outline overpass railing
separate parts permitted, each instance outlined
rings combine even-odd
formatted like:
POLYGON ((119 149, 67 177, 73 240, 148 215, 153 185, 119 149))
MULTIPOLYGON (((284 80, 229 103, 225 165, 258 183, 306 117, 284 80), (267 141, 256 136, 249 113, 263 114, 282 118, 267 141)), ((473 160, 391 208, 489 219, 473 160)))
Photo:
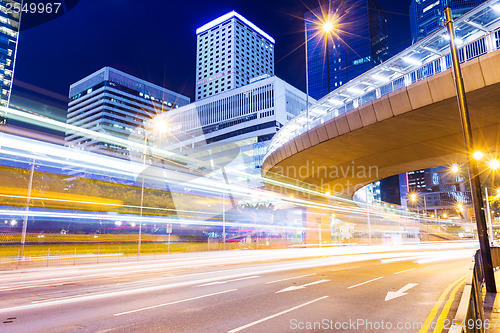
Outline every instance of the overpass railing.
MULTIPOLYGON (((292 139, 325 122, 395 91, 452 68, 451 58, 449 51, 449 35, 444 27, 424 39, 412 45, 395 56, 328 94, 307 109, 302 111, 282 128, 274 137, 265 155, 264 159, 292 139)), ((462 46, 459 49, 459 56, 462 63, 496 50, 500 48, 500 0, 490 0, 470 11, 455 21, 456 39, 457 44, 462 46)))

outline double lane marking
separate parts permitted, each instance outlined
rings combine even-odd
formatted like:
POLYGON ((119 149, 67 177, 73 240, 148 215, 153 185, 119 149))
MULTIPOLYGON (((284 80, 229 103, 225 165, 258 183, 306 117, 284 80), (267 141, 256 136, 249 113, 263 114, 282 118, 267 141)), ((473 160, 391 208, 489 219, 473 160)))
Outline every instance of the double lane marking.
POLYGON ((433 307, 429 315, 424 322, 422 327, 419 331, 419 333, 425 333, 429 330, 432 319, 433 320, 442 304, 445 300, 448 293, 452 290, 448 299, 438 319, 438 323, 442 323, 435 328, 433 332, 436 333, 443 331, 443 324, 449 312, 451 305, 453 302, 456 294, 459 289, 466 280, 466 275, 451 284, 446 288, 440 296, 438 300, 433 307))

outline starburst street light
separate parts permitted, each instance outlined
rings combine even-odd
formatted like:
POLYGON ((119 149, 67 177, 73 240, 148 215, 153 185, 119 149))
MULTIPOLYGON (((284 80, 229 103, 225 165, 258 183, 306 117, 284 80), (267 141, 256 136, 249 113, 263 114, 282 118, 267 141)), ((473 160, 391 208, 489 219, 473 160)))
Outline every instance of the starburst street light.
POLYGON ((327 21, 322 24, 322 28, 325 33, 328 34, 334 31, 334 25, 331 21, 327 21))
POLYGON ((473 153, 473 158, 477 160, 483 159, 481 158, 485 155, 480 151, 477 151, 473 153))
POLYGON ((500 161, 497 159, 494 159, 490 160, 488 164, 489 164, 489 168, 493 170, 498 170, 500 167, 500 161))
POLYGON ((328 41, 337 29, 336 19, 336 15, 332 14, 330 7, 326 10, 322 12, 320 16, 315 14, 315 19, 310 21, 306 20, 304 21, 305 43, 306 71, 306 126, 309 130, 309 91, 308 46, 308 31, 307 26, 309 22, 313 27, 312 29, 316 31, 311 38, 314 38, 322 34, 325 41, 325 50, 327 73, 327 79, 328 91, 331 91, 330 75, 329 54, 329 43, 328 41))
POLYGON ((460 171, 458 165, 454 164, 451 168, 451 172, 454 174, 456 174, 460 171))
POLYGON ((413 203, 417 201, 417 194, 415 193, 411 193, 410 195, 410 199, 413 203))
POLYGON ((166 118, 164 117, 157 117, 156 119, 155 117, 152 123, 153 130, 157 132, 164 132, 166 131, 168 126, 168 122, 166 118))

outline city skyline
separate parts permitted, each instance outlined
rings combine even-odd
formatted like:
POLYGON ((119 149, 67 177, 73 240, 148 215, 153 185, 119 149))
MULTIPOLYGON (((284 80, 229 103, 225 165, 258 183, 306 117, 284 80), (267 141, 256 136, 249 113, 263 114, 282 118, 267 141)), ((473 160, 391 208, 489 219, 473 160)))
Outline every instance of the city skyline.
MULTIPOLYGON (((0 162, 0 263, 2 327, 11 332, 166 332, 267 332, 314 331, 399 332, 484 331, 500 333, 500 313, 494 313, 500 255, 500 125, 498 98, 500 91, 500 0, 487 0, 456 19, 450 4, 477 0, 327 0, 181 1, 83 0, 0 0, 0 11, 21 13, 15 69, 6 68, 15 42, 0 38, 0 80, 13 88, 10 106, 0 106, 0 162), (343 21, 317 25, 318 32, 341 37, 309 43, 308 12, 326 5, 338 10, 343 21), (411 1, 419 6, 427 37, 411 40, 411 1), (444 13, 446 23, 431 33, 432 25, 441 22, 444 13)), ((8 17, 2 16, 0 30, 14 38, 8 17)))
MULTIPOLYGON (((244 5, 223 1, 209 5, 199 2, 195 2, 194 10, 178 3, 169 4, 171 8, 182 14, 182 19, 173 17, 164 25, 160 20, 161 16, 155 13, 162 7, 157 4, 151 4, 152 17, 138 15, 138 24, 146 24, 144 30, 148 35, 142 35, 136 32, 122 32, 119 28, 120 20, 131 19, 133 10, 142 15, 146 10, 138 5, 125 6, 115 8, 113 18, 105 14, 105 9, 113 8, 111 3, 107 2, 100 4, 102 10, 96 11, 98 6, 87 1, 81 1, 70 11, 61 17, 22 32, 20 38, 18 55, 20 59, 14 84, 13 95, 15 105, 25 106, 26 100, 34 95, 38 97, 40 88, 55 93, 54 98, 40 98, 40 108, 45 115, 64 118, 65 114, 61 114, 61 108, 64 108, 70 84, 105 66, 111 66, 127 73, 187 96, 194 100, 196 62, 195 58, 196 42, 195 30, 212 19, 230 11, 235 10, 253 22, 276 39, 276 75, 301 90, 305 92, 305 62, 303 28, 303 13, 317 5, 318 1, 307 1, 306 6, 299 2, 278 1, 267 5, 261 2, 244 5), (31 51, 43 47, 46 51, 39 55, 39 61, 34 62, 31 51), (87 26, 83 16, 94 12, 93 25, 87 26), (131 44, 127 41, 131 34, 139 41, 139 47, 131 48, 131 44), (49 82, 43 78, 49 75, 55 78, 49 82), (49 67, 40 67, 39 63, 50 63, 49 67), (96 55, 93 50, 100 50, 96 55)), ((379 1, 383 9, 390 8, 390 12, 396 11, 400 14, 388 14, 389 28, 396 33, 390 41, 390 53, 410 43, 408 11, 409 3, 392 5, 387 1, 379 1), (407 27, 405 32, 393 28, 402 24, 407 27)))

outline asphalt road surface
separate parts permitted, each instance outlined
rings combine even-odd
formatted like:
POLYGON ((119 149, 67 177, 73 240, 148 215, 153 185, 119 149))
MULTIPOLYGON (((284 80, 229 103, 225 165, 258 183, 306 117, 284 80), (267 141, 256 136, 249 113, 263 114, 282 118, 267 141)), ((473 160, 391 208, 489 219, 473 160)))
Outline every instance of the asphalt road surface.
POLYGON ((215 252, 164 256, 133 262, 111 263, 96 265, 30 269, 0 272, 0 332, 434 332, 445 332, 453 315, 472 261, 473 244, 449 244, 394 247, 366 247, 215 252))

